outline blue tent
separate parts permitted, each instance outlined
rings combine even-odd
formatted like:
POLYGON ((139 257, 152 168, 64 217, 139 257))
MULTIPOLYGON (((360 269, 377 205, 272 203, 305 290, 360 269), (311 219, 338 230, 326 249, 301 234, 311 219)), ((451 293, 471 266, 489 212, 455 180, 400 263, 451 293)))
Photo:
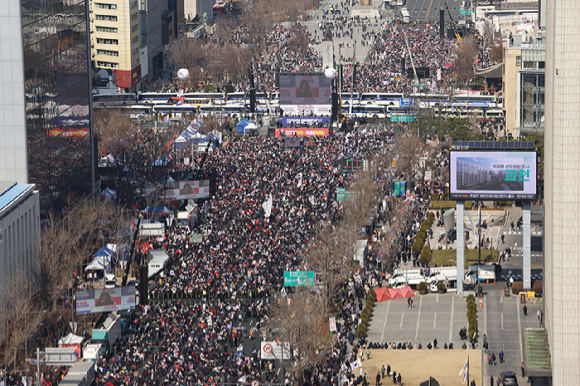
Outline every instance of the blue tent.
POLYGON ((244 129, 247 125, 251 124, 249 123, 251 122, 244 118, 244 119, 240 121, 237 125, 237 130, 238 134, 244 134, 244 129))

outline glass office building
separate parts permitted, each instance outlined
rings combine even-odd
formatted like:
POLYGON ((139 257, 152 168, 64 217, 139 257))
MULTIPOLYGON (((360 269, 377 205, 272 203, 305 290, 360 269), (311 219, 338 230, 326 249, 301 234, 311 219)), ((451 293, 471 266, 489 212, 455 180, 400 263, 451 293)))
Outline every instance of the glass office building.
POLYGON ((40 192, 41 208, 52 207, 56 210, 68 202, 70 197, 84 196, 93 192, 95 184, 95 143, 92 129, 90 48, 88 44, 87 23, 87 0, 22 0, 21 5, 24 69, 26 118, 26 139, 28 146, 28 182, 35 183, 40 192))

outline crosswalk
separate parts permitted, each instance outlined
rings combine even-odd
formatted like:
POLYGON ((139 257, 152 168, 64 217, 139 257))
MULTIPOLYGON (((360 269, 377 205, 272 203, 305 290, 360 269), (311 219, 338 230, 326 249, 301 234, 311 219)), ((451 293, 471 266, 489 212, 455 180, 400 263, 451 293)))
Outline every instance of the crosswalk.
MULTIPOLYGON (((524 233, 521 231, 513 231, 509 230, 502 233, 505 235, 511 235, 509 236, 517 235, 521 235, 524 233)), ((531 234, 533 236, 542 236, 542 232, 540 231, 532 231, 531 234)))
MULTIPOLYGON (((523 275, 521 274, 514 274, 510 275, 507 273, 503 274, 502 272, 501 279, 503 282, 511 277, 513 277, 515 281, 523 281, 523 275)), ((531 279, 534 280, 542 280, 543 278, 543 274, 544 273, 540 272, 539 273, 535 273, 531 274, 531 279)))

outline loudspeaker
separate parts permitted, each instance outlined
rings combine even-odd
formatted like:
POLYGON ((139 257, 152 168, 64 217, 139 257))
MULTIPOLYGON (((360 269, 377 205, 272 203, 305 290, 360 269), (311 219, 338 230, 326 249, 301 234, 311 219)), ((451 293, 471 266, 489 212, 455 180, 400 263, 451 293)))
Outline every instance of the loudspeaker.
POLYGON ((445 38, 445 29, 444 31, 445 23, 444 10, 441 9, 440 12, 440 38, 443 39, 445 38))
POLYGON ((404 56, 402 59, 401 57, 401 73, 404 73, 406 69, 406 65, 405 58, 404 56))
POLYGON ((253 87, 251 90, 250 88, 250 113, 255 113, 256 107, 256 91, 253 87))
POLYGON ((148 305, 148 267, 146 264, 139 267, 139 305, 144 306, 148 305))

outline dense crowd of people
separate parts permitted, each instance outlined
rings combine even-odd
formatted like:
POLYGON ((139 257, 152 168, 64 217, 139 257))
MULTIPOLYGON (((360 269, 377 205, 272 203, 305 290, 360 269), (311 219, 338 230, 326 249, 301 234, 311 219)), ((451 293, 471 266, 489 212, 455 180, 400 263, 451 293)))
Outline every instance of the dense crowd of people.
MULTIPOLYGON (((234 383, 243 377, 248 382, 252 380, 271 381, 275 376, 272 362, 261 360, 255 349, 249 347, 254 330, 259 332, 263 325, 270 303, 283 287, 283 272, 299 266, 303 249, 310 241, 315 229, 320 223, 337 222, 341 216, 341 205, 335 201, 336 189, 346 187, 350 179, 336 166, 340 155, 376 156, 386 151, 388 135, 383 131, 371 133, 303 139, 301 149, 286 149, 282 140, 274 138, 246 138, 230 142, 210 153, 204 166, 208 170, 215 168, 219 177, 217 191, 210 203, 203 224, 194 231, 203 235, 202 243, 191 243, 188 232, 176 228, 168 232, 164 241, 154 246, 166 250, 171 259, 163 277, 158 280, 151 292, 152 298, 194 298, 190 301, 173 300, 153 304, 144 316, 129 327, 136 332, 114 353, 114 359, 100 363, 98 377, 106 384, 165 384, 234 383), (266 217, 262 205, 272 194, 272 208, 270 216, 266 217), (243 354, 238 354, 238 347, 245 342, 243 354)), ((370 283, 380 284, 381 273, 376 263, 351 278, 353 285, 344 287, 340 295, 343 306, 338 323, 338 343, 329 354, 328 361, 312 368, 308 379, 332 381, 346 358, 350 358, 356 325, 352 316, 360 311, 360 303, 365 299, 370 283), (336 367, 334 372, 328 370, 328 365, 336 367)), ((287 382, 291 384, 293 374, 289 372, 287 382)))

